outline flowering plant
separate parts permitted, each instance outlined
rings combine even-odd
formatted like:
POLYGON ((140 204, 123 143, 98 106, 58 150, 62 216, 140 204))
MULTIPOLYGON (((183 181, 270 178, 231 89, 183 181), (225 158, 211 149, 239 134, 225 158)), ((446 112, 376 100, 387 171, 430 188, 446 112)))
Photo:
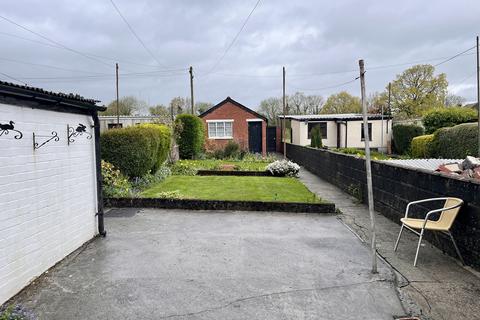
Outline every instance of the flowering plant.
POLYGON ((278 160, 266 166, 266 170, 270 172, 272 175, 277 176, 288 176, 293 177, 297 176, 298 173, 300 169, 299 165, 291 161, 285 160, 278 160))

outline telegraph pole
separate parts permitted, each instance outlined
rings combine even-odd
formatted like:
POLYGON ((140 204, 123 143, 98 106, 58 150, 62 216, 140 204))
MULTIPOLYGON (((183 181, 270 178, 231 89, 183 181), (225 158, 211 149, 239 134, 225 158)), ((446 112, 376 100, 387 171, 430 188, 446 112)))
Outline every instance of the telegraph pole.
POLYGON ((119 113, 119 82, 118 77, 119 67, 117 62, 116 65, 116 105, 117 123, 117 128, 121 127, 120 126, 119 113))
POLYGON ((476 54, 477 74, 477 99, 478 121, 478 133, 477 131, 478 137, 478 152, 477 154, 480 158, 480 69, 479 58, 480 60, 479 51, 479 36, 477 36, 476 39, 476 54))
POLYGON ((285 137, 286 131, 286 107, 285 82, 285 75, 286 77, 285 67, 283 67, 283 127, 283 131, 282 135, 283 139, 283 155, 285 160, 286 158, 286 135, 285 137))
POLYGON ((190 66, 189 71, 190 77, 190 81, 191 105, 191 113, 193 116, 194 112, 194 99, 193 82, 193 77, 194 79, 193 72, 193 68, 194 67, 190 66))
POLYGON ((369 140, 370 140, 368 126, 368 121, 366 100, 365 87, 365 77, 364 60, 359 60, 360 74, 361 92, 361 96, 363 116, 363 124, 364 136, 366 164, 367 183, 368 195, 368 205, 370 217, 371 225, 371 239, 372 261, 372 273, 377 273, 376 248, 375 218, 374 211, 373 192, 372 181, 371 166, 371 162, 369 140))

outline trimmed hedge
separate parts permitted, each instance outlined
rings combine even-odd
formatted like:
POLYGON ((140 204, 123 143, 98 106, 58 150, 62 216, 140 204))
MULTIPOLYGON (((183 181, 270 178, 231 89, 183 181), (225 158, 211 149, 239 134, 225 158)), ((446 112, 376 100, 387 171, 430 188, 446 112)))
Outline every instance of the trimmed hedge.
POLYGON ((177 116, 175 121, 177 130, 177 141, 179 149, 179 154, 181 159, 192 159, 199 155, 203 150, 204 143, 205 139, 205 130, 203 122, 199 117, 189 114, 182 114, 177 116))
POLYGON ((413 138, 419 136, 423 135, 424 130, 421 126, 410 124, 399 124, 392 127, 393 132, 393 147, 396 153, 401 154, 407 154, 410 152, 411 142, 413 138))
POLYGON ((465 123, 452 127, 439 129, 435 132, 434 137, 430 145, 432 156, 439 158, 464 159, 467 156, 477 156, 478 150, 478 127, 477 123, 465 123))
POLYGON ((425 135, 419 136, 413 138, 411 144, 411 156, 415 158, 428 158, 432 156, 431 153, 431 144, 434 138, 433 134, 429 135, 425 135))
POLYGON ((155 172, 162 166, 167 159, 170 151, 171 145, 171 140, 172 134, 170 128, 164 125, 150 123, 146 123, 139 126, 140 127, 155 131, 154 132, 153 140, 154 139, 157 145, 156 150, 157 150, 156 155, 156 162, 153 167, 151 171, 155 172))
POLYGON ((453 107, 447 108, 436 109, 426 114, 423 119, 423 123, 425 128, 425 132, 428 134, 434 133, 437 130, 444 127, 451 127, 459 124, 471 122, 476 122, 478 118, 477 112, 474 109, 462 107, 453 107))
POLYGON ((100 138, 102 159, 111 163, 123 173, 130 177, 142 177, 148 173, 153 172, 164 162, 168 155, 170 147, 170 138, 171 134, 169 128, 161 125, 143 125, 109 130, 103 133, 100 138))

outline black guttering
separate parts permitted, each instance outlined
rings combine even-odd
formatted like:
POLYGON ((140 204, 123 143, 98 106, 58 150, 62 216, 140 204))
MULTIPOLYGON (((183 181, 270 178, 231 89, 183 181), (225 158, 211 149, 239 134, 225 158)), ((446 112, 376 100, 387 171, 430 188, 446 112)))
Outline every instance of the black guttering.
POLYGON ((198 116, 201 118, 208 114, 217 109, 226 103, 229 102, 237 106, 254 115, 259 118, 264 120, 267 121, 267 118, 264 116, 245 106, 234 100, 228 96, 228 97, 216 105, 207 110, 198 116))

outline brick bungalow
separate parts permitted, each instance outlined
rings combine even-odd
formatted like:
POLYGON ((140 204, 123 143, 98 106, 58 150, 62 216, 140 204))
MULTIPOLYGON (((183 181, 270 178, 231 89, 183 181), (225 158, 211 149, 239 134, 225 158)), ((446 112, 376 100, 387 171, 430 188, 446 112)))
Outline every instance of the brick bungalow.
POLYGON ((263 116, 229 97, 228 97, 199 116, 204 121, 206 129, 206 150, 211 151, 217 149, 223 149, 228 141, 232 140, 237 142, 243 150, 248 150, 249 152, 266 154, 266 141, 267 119, 263 116))

